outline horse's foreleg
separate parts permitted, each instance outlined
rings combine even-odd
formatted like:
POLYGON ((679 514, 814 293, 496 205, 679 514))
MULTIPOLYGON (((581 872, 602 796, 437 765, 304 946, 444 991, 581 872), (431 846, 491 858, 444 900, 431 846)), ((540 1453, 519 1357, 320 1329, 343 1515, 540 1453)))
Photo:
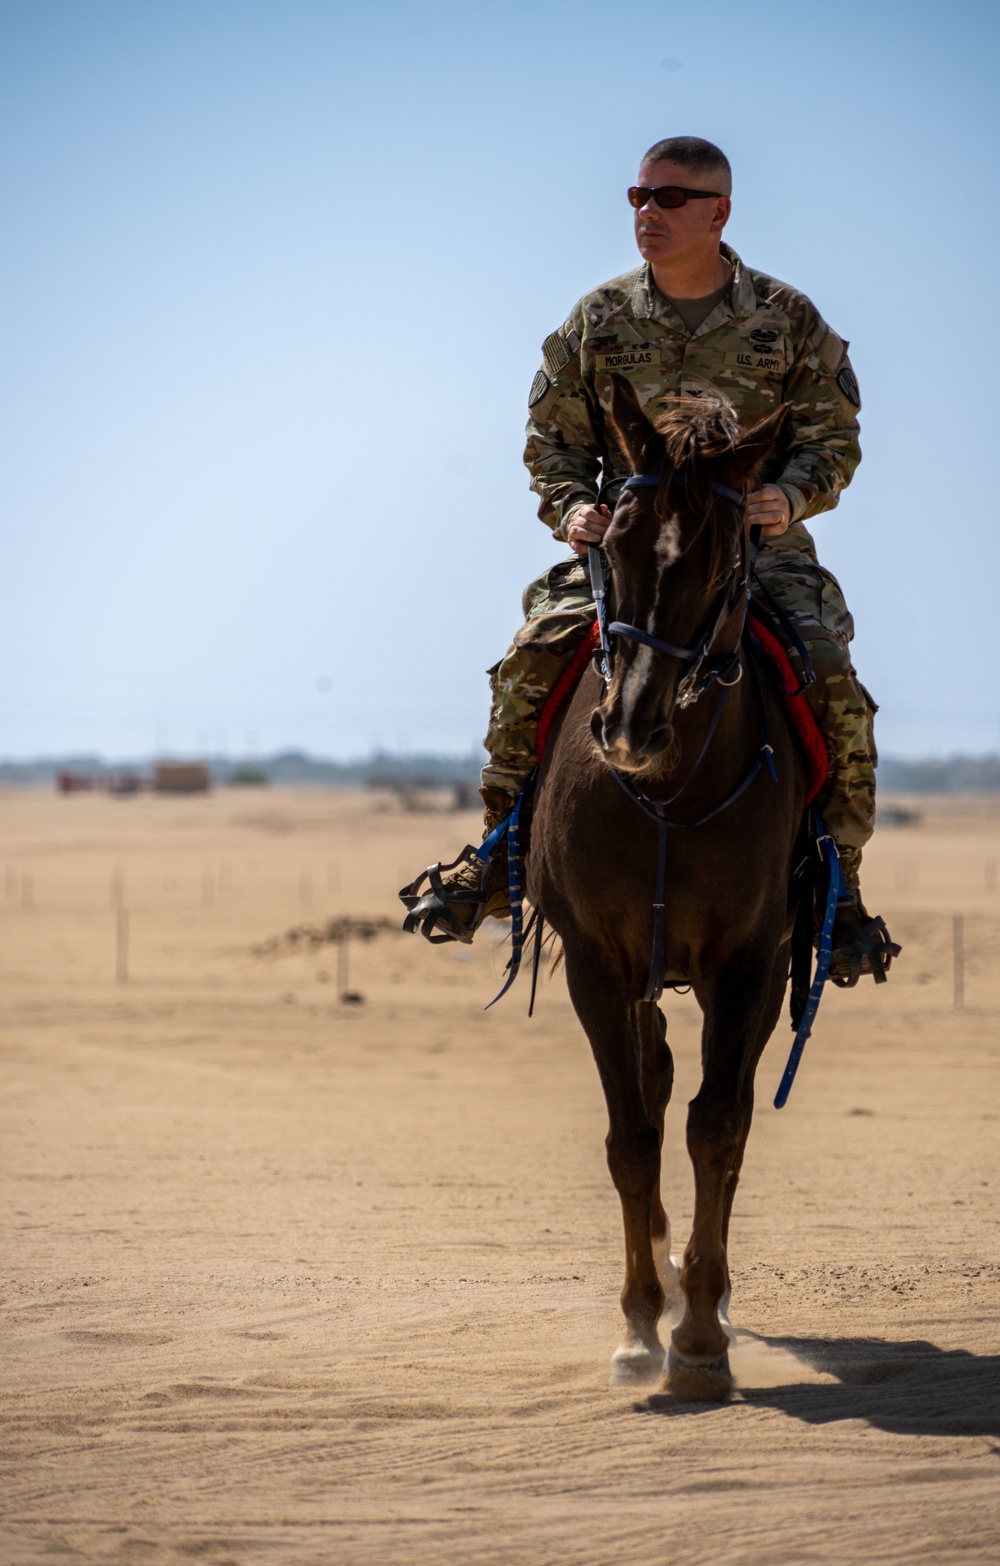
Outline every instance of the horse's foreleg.
POLYGON ((665 1298, 653 1244, 662 1251, 669 1242, 669 1228, 659 1195, 660 1160, 663 1116, 672 1081, 672 1063, 661 1025, 653 1014, 640 1020, 636 1006, 613 975, 598 967, 592 952, 574 952, 566 942, 567 979, 573 1003, 591 1044, 608 1107, 609 1127, 606 1143, 609 1169, 620 1198, 624 1225, 626 1268, 621 1301, 626 1320, 625 1338, 612 1359, 612 1383, 625 1384, 658 1378, 665 1354, 656 1329, 665 1298))
MULTIPOLYGON (((673 1056, 666 1041, 666 1019, 655 1003, 643 1003, 636 1008, 641 1050, 641 1083, 643 1100, 648 1118, 658 1129, 662 1149, 665 1112, 672 1093, 674 1074, 673 1056)), ((679 1271, 671 1256, 671 1229, 668 1216, 663 1206, 659 1180, 657 1180, 651 1201, 650 1235, 654 1262, 664 1295, 665 1308, 670 1309, 679 1306, 681 1299, 679 1271)))
POLYGON ((687 1143, 695 1175, 695 1205, 692 1235, 685 1252, 681 1276, 686 1312, 672 1336, 669 1385, 681 1395, 700 1398, 725 1396, 732 1384, 727 1355, 729 1336, 720 1317, 720 1306, 728 1304, 729 1284, 727 1241, 732 1205, 753 1113, 753 1080, 757 1062, 778 1016, 785 985, 785 952, 768 973, 757 958, 746 957, 731 964, 700 997, 705 1013, 702 1087, 688 1108, 687 1143))
POLYGON ((753 1114, 755 1073, 764 1049, 780 1018, 787 987, 788 961, 788 943, 779 948, 772 971, 770 985, 762 1019, 743 1080, 746 1113, 742 1140, 725 1191, 722 1220, 722 1241, 727 1253, 727 1281, 725 1298, 727 1302, 731 1283, 728 1266, 728 1238, 731 1216, 753 1114))

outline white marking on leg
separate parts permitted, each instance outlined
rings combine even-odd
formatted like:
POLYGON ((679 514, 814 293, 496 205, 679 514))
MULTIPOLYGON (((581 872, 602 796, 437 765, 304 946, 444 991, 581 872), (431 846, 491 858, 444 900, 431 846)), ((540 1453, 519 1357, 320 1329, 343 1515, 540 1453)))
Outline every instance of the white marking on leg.
POLYGON ((653 1238, 651 1242, 654 1263, 659 1280, 664 1293, 664 1312, 672 1314, 684 1303, 680 1285, 680 1271, 677 1259, 670 1254, 671 1233, 668 1219, 665 1235, 661 1238, 653 1238))
POLYGON ((729 1310, 731 1299, 731 1288, 725 1292, 719 1303, 718 1310, 719 1320, 731 1343, 735 1343, 737 1336, 736 1331, 732 1325, 729 1315, 729 1310))
POLYGON ((633 1387, 657 1382, 661 1379, 665 1357, 665 1352, 654 1330, 653 1338, 647 1342, 627 1338, 612 1356, 609 1387, 633 1387))

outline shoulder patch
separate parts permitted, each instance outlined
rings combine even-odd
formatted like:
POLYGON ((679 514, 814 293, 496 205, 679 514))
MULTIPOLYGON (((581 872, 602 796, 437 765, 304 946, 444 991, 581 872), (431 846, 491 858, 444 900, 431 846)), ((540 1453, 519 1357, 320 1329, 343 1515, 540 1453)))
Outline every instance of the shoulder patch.
POLYGON ((546 367, 551 375, 557 375, 571 359, 570 351, 561 333, 557 331, 549 335, 543 342, 542 349, 546 367))
POLYGON ((531 385, 528 402, 529 409, 539 403, 550 388, 550 381, 544 370, 539 369, 531 385))
POLYGON ((850 365, 846 363, 836 376, 837 383, 845 398, 856 408, 860 408, 861 404, 860 392, 857 379, 850 365))

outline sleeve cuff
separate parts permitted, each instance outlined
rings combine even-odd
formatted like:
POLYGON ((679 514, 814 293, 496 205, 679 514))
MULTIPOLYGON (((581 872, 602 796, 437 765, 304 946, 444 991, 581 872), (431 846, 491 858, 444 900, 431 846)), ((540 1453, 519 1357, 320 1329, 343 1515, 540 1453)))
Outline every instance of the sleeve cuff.
POLYGON ((807 508, 808 501, 804 493, 794 484, 779 481, 777 485, 788 498, 790 509, 790 525, 794 524, 802 519, 807 508))
POLYGON ((583 506, 594 504, 594 498, 590 496, 577 494, 565 504, 565 508, 558 524, 553 530, 553 536, 557 541, 566 542, 568 534, 568 527, 573 515, 583 506))

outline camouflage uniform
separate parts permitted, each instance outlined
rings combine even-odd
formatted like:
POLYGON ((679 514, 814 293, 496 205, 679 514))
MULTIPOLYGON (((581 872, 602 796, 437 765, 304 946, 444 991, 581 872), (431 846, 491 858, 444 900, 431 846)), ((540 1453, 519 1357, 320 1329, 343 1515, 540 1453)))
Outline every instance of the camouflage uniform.
MULTIPOLYGON (((872 729, 874 705, 857 680, 848 652, 854 626, 835 577, 820 566, 804 520, 833 507, 860 460, 857 417, 860 399, 845 342, 826 325, 808 298, 761 272, 748 269, 727 245, 720 247, 734 269, 731 291, 692 335, 654 283, 648 266, 639 267, 586 295, 543 346, 544 361, 531 387, 525 459, 541 502, 538 514, 561 541, 576 507, 596 500, 599 483, 629 472, 607 428, 613 373, 625 374, 651 417, 667 398, 722 390, 733 403, 745 429, 787 400, 791 406, 785 437, 761 470, 760 483, 777 483, 789 499, 792 524, 784 535, 765 544, 758 558, 758 576, 793 621, 809 651, 818 677, 809 697, 831 753, 832 771, 825 806, 829 829, 841 847, 860 849, 873 832, 876 753, 872 729)), ((534 764, 535 725, 545 699, 595 615, 585 564, 576 556, 544 573, 524 594, 525 623, 507 654, 490 672, 493 695, 483 786, 516 795, 534 764)))

